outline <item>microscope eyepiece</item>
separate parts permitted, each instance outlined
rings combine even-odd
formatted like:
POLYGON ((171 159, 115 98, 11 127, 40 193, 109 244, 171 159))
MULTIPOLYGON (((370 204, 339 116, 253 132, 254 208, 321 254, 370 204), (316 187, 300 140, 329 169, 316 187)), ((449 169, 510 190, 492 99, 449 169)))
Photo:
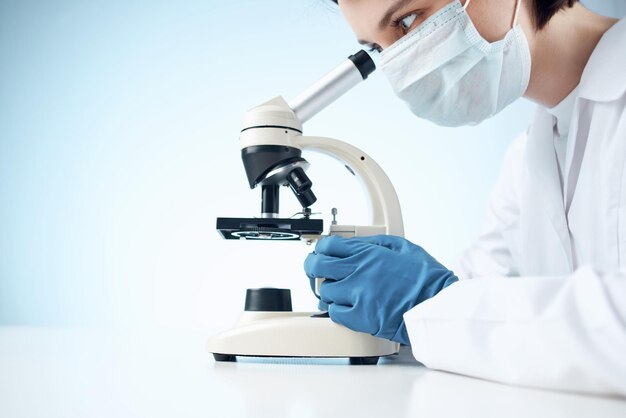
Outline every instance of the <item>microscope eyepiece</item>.
POLYGON ((373 60, 369 54, 363 50, 361 50, 356 53, 349 56, 350 62, 351 60, 362 76, 363 80, 366 80, 370 74, 371 74, 376 70, 376 66, 373 60))
POLYGON ((287 182, 296 196, 303 208, 309 208, 317 199, 311 189, 312 183, 302 168, 298 167, 291 171, 290 171, 286 178, 287 182))

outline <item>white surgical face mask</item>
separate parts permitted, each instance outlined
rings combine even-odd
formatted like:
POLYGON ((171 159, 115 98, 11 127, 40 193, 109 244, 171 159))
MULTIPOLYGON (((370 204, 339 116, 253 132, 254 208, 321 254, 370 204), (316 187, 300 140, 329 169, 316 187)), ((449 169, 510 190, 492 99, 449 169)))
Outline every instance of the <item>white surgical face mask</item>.
POLYGON ((397 95, 405 101, 415 115, 445 126, 456 126, 477 124, 494 115, 523 95, 528 86, 531 66, 530 52, 526 38, 520 26, 516 24, 521 0, 517 0, 513 27, 500 42, 490 43, 480 36, 465 10, 470 0, 463 6, 459 0, 455 0, 381 53, 381 67, 397 95))

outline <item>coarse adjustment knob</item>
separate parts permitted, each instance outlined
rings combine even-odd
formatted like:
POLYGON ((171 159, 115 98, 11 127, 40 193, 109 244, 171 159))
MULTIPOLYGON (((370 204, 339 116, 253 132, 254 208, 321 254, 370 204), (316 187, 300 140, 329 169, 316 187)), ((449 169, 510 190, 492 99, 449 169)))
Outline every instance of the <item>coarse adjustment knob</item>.
POLYGON ((245 311, 279 312, 292 312, 292 305, 290 289, 266 288, 260 288, 258 289, 247 289, 245 303, 245 311))

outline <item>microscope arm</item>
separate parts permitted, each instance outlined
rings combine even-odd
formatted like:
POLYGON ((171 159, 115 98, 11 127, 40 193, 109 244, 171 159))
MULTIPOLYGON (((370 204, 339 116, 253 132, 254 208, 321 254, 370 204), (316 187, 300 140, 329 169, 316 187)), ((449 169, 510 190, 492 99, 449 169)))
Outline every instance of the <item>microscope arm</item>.
MULTIPOLYGON (((366 227, 358 227, 365 231, 369 230, 376 233, 400 236, 404 236, 404 230, 400 203, 392 183, 382 169, 374 160, 361 150, 345 142, 331 138, 308 136, 299 136, 295 138, 298 147, 304 150, 313 150, 332 157, 348 167, 363 184, 367 194, 367 200, 371 206, 371 225, 366 227)), ((331 232, 335 231, 339 232, 340 228, 333 226, 331 232)))

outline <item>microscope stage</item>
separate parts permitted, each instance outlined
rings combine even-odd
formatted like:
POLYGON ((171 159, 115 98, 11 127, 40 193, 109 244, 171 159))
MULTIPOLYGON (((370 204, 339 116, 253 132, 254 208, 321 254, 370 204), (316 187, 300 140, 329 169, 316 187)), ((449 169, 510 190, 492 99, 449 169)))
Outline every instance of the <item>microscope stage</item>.
POLYGON ((323 220, 302 218, 298 219, 280 218, 217 218, 217 229, 225 239, 280 240, 299 240, 302 235, 321 235, 323 231, 323 220))

